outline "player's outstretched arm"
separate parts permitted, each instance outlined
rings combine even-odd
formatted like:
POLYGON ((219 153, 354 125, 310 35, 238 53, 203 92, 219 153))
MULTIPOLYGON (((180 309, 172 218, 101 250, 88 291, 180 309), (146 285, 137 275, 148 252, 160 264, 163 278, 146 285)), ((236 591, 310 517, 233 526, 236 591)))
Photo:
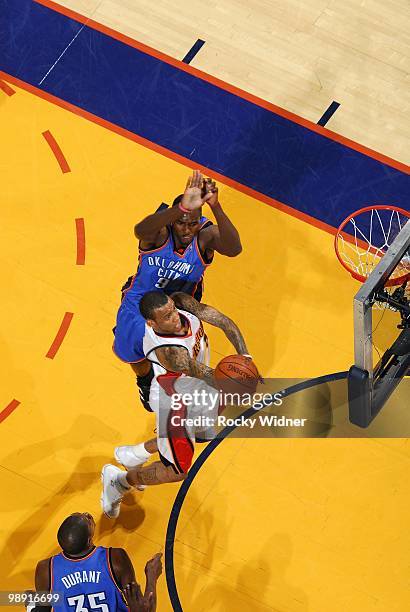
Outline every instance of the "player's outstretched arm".
POLYGON ((150 245, 164 239, 167 233, 166 226, 183 216, 183 211, 177 206, 166 209, 166 210, 154 213, 146 217, 134 227, 134 234, 141 242, 141 247, 146 249, 146 244, 150 245))
POLYGON ((242 252, 242 248, 239 233, 227 214, 223 210, 218 198, 218 189, 214 181, 210 179, 204 179, 204 188, 206 193, 211 195, 207 202, 214 214, 217 224, 206 228, 201 231, 199 236, 200 246, 203 252, 207 250, 214 250, 221 254, 231 257, 235 257, 242 252))
POLYGON ((162 567, 160 560, 162 555, 159 553, 152 558, 147 564, 145 569, 146 577, 146 584, 145 593, 143 596, 139 585, 136 581, 134 569, 131 561, 126 551, 121 548, 111 548, 111 559, 115 576, 117 581, 125 596, 130 612, 155 612, 156 608, 156 581, 161 573, 162 567), (159 556, 159 568, 157 562, 150 572, 150 581, 147 572, 147 566, 159 556), (154 581, 155 570, 157 570, 157 576, 154 581))
POLYGON ((139 585, 134 581, 125 586, 124 592, 129 608, 130 612, 156 612, 157 598, 156 589, 157 581, 162 572, 162 563, 161 561, 162 553, 157 553, 153 558, 148 561, 145 567, 146 582, 145 592, 143 596, 139 585))
POLYGON ((217 388, 214 378, 214 370, 211 368, 191 358, 188 352, 184 347, 176 346, 167 346, 156 349, 156 355, 162 366, 168 371, 177 373, 181 372, 189 376, 203 380, 211 386, 217 388))
POLYGON ((147 562, 145 567, 146 581, 146 585, 145 590, 144 597, 150 604, 150 612, 154 612, 156 609, 157 598, 156 587, 159 576, 162 574, 162 560, 161 562, 162 553, 157 553, 147 562))
POLYGON ((199 302, 192 297, 192 296, 179 292, 171 295, 176 307, 190 312, 195 315, 201 320, 217 327, 222 330, 233 345, 238 354, 248 355, 248 352, 245 341, 237 325, 228 317, 213 307, 199 302))
POLYGON ((181 207, 177 206, 169 208, 164 211, 152 214, 148 216, 135 226, 134 231, 135 235, 141 242, 141 247, 145 248, 150 245, 163 240, 166 235, 166 226, 180 218, 187 212, 198 209, 207 201, 212 197, 212 193, 208 192, 202 197, 201 192, 201 188, 203 181, 202 175, 200 171, 194 170, 192 175, 188 178, 183 197, 181 203, 181 207))

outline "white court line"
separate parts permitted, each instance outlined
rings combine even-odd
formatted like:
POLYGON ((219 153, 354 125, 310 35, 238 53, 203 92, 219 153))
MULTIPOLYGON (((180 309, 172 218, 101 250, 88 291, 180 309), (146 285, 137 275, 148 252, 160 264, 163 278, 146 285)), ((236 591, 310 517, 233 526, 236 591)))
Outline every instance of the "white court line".
POLYGON ((86 24, 84 24, 77 33, 71 41, 66 47, 60 55, 55 62, 50 68, 38 84, 39 85, 41 85, 54 68, 78 36, 84 28, 86 24))
POLYGON ((101 2, 100 2, 89 17, 87 18, 87 22, 83 25, 63 51, 41 80, 37 85, 41 85, 57 64, 78 36, 82 31, 87 24, 88 22, 93 16, 98 9, 101 4, 101 2))

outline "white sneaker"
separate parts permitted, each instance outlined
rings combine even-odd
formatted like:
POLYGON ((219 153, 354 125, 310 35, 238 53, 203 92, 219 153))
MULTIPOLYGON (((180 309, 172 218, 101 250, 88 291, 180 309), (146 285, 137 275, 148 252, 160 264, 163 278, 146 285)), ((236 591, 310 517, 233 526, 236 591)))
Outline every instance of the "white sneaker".
POLYGON ((131 445, 127 446, 120 446, 115 448, 114 455, 118 463, 122 464, 125 468, 129 469, 135 467, 143 465, 146 461, 146 459, 139 457, 135 454, 134 450, 134 446, 131 445))
POLYGON ((103 467, 101 474, 101 478, 103 485, 103 491, 101 497, 101 505, 104 513, 110 518, 118 518, 120 511, 120 506, 123 496, 123 495, 118 489, 115 482, 118 474, 122 472, 121 469, 109 464, 108 464, 103 467))
MULTIPOLYGON (((114 456, 117 462, 123 465, 126 469, 130 469, 134 467, 141 466, 145 463, 145 460, 140 458, 135 454, 133 445, 125 446, 116 447, 114 452, 114 456)), ((142 491, 146 489, 146 485, 139 485, 135 487, 138 491, 142 491)))

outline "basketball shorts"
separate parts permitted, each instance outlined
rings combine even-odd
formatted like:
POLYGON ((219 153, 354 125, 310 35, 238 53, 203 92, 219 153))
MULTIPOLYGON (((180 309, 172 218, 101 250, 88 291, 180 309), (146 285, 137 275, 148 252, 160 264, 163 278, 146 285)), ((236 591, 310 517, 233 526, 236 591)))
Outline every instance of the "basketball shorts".
POLYGON ((165 465, 171 465, 176 473, 187 473, 192 463, 196 442, 206 442, 212 440, 216 435, 216 429, 219 404, 219 392, 202 381, 191 377, 171 374, 159 375, 151 386, 150 405, 156 415, 157 441, 160 458, 165 465))
POLYGON ((124 300, 120 307, 117 315, 116 326, 114 330, 115 337, 113 347, 114 353, 123 361, 129 363, 136 363, 145 359, 143 348, 143 340, 145 332, 145 320, 140 313, 138 304, 134 305, 124 300))

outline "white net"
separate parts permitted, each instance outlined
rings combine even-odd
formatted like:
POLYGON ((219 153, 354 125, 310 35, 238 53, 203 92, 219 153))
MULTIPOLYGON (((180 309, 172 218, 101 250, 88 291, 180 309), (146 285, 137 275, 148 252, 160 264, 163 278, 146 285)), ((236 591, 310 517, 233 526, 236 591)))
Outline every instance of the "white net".
MULTIPOLYGON (((365 281, 386 253, 394 240, 409 220, 409 216, 394 208, 375 208, 365 209, 349 219, 337 234, 337 250, 339 258, 344 266, 350 271, 355 278, 361 281, 365 281)), ((391 295, 397 287, 405 283, 410 273, 410 253, 406 253, 393 271, 385 285, 385 290, 391 295)), ((406 297, 410 300, 410 277, 404 288, 406 297)), ((386 308, 386 304, 380 304, 379 307, 386 308)))
MULTIPOLYGON (((349 220, 338 235, 338 251, 341 258, 347 267, 365 280, 378 264, 408 220, 407 216, 396 210, 372 208, 353 217, 349 220)), ((410 257, 406 256, 391 275, 390 280, 400 278, 410 272, 410 257)))

